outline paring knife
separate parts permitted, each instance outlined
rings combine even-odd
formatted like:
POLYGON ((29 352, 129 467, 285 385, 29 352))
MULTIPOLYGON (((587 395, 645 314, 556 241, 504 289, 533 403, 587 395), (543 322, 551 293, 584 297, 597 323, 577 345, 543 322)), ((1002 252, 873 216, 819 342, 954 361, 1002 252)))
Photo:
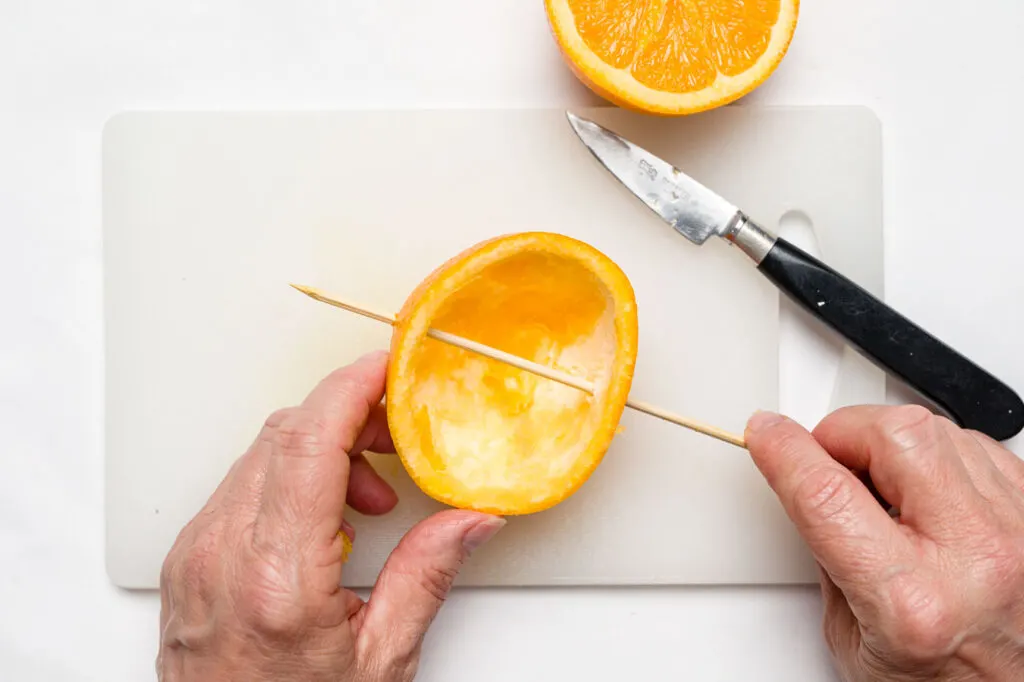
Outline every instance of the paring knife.
POLYGON ((713 236, 725 239, 751 258, 760 272, 807 311, 842 335, 856 349, 949 414, 960 426, 979 431, 999 441, 1018 435, 1024 425, 1024 402, 1011 388, 867 292, 849 279, 792 244, 756 224, 738 208, 660 158, 598 124, 566 112, 572 128, 601 164, 638 198, 689 241, 700 246, 713 236))

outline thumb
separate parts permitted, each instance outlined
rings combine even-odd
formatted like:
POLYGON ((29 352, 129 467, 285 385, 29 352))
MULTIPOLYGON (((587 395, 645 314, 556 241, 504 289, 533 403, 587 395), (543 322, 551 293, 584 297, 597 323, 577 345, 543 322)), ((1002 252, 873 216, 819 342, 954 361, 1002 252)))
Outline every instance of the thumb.
POLYGON ((907 565, 910 547, 907 539, 887 512, 877 503, 863 483, 848 469, 837 461, 798 423, 776 414, 758 413, 749 420, 745 436, 752 459, 780 500, 784 509, 818 561, 842 590, 867 585, 882 585, 894 566, 907 565))
POLYGON ((445 599, 465 559, 470 553, 493 537, 506 523, 502 518, 476 512, 460 510, 447 510, 429 517, 412 528, 403 538, 388 559, 379 576, 369 598, 360 634, 361 639, 365 637, 363 650, 383 659, 377 662, 390 667, 412 661, 418 654, 422 639, 445 599))

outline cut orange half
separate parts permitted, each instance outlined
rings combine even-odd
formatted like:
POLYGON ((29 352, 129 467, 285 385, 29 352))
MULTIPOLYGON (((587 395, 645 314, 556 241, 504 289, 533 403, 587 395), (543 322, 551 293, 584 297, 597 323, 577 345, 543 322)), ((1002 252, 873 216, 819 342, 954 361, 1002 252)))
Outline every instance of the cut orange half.
POLYGON ((623 107, 664 115, 690 114, 720 106, 745 95, 765 81, 783 58, 791 41, 797 21, 799 0, 545 0, 549 22, 563 55, 580 79, 599 95, 623 107))
POLYGON ((534 232, 504 236, 480 243, 444 263, 414 290, 396 318, 387 377, 387 415, 393 441, 407 471, 422 491, 450 506, 504 515, 527 514, 550 508, 575 492, 597 467, 613 439, 629 393, 637 351, 638 330, 635 297, 627 277, 614 262, 593 247, 564 235, 534 232), (428 328, 451 333, 584 378, 596 385, 593 395, 427 337, 428 328))

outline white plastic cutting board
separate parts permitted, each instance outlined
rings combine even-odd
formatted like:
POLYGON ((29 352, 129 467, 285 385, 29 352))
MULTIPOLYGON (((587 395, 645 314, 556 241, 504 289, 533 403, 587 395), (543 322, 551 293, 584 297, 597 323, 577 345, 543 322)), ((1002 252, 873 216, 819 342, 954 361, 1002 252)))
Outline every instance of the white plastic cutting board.
MULTIPOLYGON (((559 231, 591 242, 623 266, 637 293, 641 332, 634 396, 738 432, 754 409, 777 407, 779 398, 779 294, 738 251, 716 241, 698 249, 676 235, 614 181, 580 144, 558 110, 242 114, 226 113, 136 113, 112 118, 103 135, 106 296, 106 482, 108 571, 114 584, 136 588, 155 588, 162 559, 176 536, 274 409, 298 402, 320 377, 368 350, 387 346, 387 327, 310 301, 286 285, 301 281, 385 310, 396 310, 421 277, 458 250, 494 234, 526 230, 559 231)), ((572 498, 547 513, 516 519, 469 563, 459 582, 464 585, 792 583, 815 580, 814 565, 744 451, 627 410, 625 428, 590 481, 572 498)), ((882 294, 880 125, 871 113, 860 108, 726 109, 682 120, 650 118, 612 109, 582 111, 673 161, 774 228, 786 212, 799 209, 811 218, 824 258, 876 294, 882 294)), ((351 586, 369 586, 402 532, 438 507, 410 484, 396 457, 374 458, 403 500, 393 513, 377 520, 351 515, 360 535, 344 581, 351 586)), ((831 406, 884 400, 882 374, 850 352, 843 359, 831 406)))

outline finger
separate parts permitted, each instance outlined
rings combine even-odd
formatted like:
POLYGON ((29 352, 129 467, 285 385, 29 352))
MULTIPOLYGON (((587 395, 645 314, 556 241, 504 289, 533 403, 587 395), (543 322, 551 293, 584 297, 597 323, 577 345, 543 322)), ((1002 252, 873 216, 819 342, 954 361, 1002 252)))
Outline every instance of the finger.
MULTIPOLYGON (((345 452, 359 452, 356 448, 358 438, 369 424, 376 434, 382 427, 380 421, 370 424, 370 417, 381 413, 378 407, 383 397, 388 356, 385 351, 378 351, 363 356, 353 364, 335 371, 317 385, 302 403, 302 407, 308 410, 321 419, 329 431, 338 438, 338 443, 345 452)), ((386 431, 386 416, 383 427, 386 431)))
POLYGON ((354 455, 351 459, 347 496, 347 504, 360 513, 370 515, 378 515, 387 513, 395 507, 398 501, 397 495, 393 489, 374 469, 363 455, 354 455))
POLYGON ((1024 494, 1024 462, 1015 454, 987 435, 976 431, 967 431, 984 449, 995 465, 1018 491, 1024 494))
POLYGON ((840 409, 824 419, 814 431, 814 438, 839 462, 856 471, 868 471, 879 492, 900 511, 901 522, 929 535, 951 531, 956 524, 950 520, 964 520, 970 516, 970 505, 977 499, 977 493, 953 442, 932 413, 920 406, 887 407, 883 406, 860 406, 840 409))
POLYGON ((396 452, 394 446, 388 426, 385 404, 379 403, 374 405, 363 429, 350 451, 356 454, 366 451, 381 454, 388 454, 396 452))
POLYGON ((415 664, 423 637, 441 606, 463 562, 468 554, 488 540, 505 525, 504 519, 480 513, 460 510, 449 510, 438 513, 419 523, 408 532, 387 560, 370 595, 359 635, 359 651, 375 669, 406 670, 415 664))
POLYGON ((746 442, 756 465, 778 496, 785 510, 819 562, 842 589, 872 590, 892 566, 904 563, 909 556, 909 544, 892 519, 851 471, 834 460, 800 425, 777 415, 762 413, 751 418, 746 433, 746 442))
MULTIPOLYGON (((258 438, 253 447, 236 461, 225 479, 225 485, 230 484, 229 498, 247 508, 258 508, 261 497, 267 464, 272 444, 263 438, 258 438)), ((388 427, 385 406, 379 403, 372 408, 364 428, 350 452, 357 453, 367 450, 375 453, 386 454, 394 453, 394 447, 388 427)))
POLYGON ((266 543, 278 550, 311 541, 322 547, 334 543, 343 518, 349 479, 349 455, 373 408, 383 396, 386 355, 375 353, 329 375, 313 390, 300 408, 280 412, 268 421, 271 444, 260 508, 254 527, 254 543, 266 543))

